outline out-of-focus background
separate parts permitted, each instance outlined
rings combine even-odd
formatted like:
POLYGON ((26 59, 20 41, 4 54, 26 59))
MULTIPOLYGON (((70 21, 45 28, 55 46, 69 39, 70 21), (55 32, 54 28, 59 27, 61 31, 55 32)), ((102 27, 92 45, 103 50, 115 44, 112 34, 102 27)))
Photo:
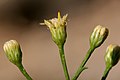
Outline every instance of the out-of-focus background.
MULTIPOLYGON (((35 80, 65 80, 59 55, 57 46, 54 43, 51 38, 50 32, 49 31, 46 26, 40 26, 39 23, 44 21, 42 20, 47 19, 49 19, 55 17, 57 17, 57 12, 60 11, 62 15, 69 14, 68 18, 69 18, 67 29, 68 36, 67 39, 65 46, 66 57, 70 76, 72 76, 77 69, 79 65, 83 59, 89 47, 89 37, 91 32, 95 26, 99 24, 107 27, 110 31, 110 33, 107 39, 102 46, 96 49, 88 62, 86 66, 90 68, 89 69, 84 71, 80 77, 79 76, 78 80, 100 80, 101 77, 105 68, 105 64, 104 59, 105 51, 107 46, 112 43, 116 44, 120 44, 120 35, 119 37, 120 31, 120 1, 118 0, 0 0, 0 80, 26 80, 24 76, 19 71, 16 66, 9 62, 5 55, 3 50, 2 47, 5 42, 12 39, 16 39, 21 45, 23 53, 23 62, 24 66, 27 71, 32 77, 35 80)), ((109 76, 108 76, 107 80, 119 80, 120 78, 120 63, 118 63, 110 72, 109 76)))

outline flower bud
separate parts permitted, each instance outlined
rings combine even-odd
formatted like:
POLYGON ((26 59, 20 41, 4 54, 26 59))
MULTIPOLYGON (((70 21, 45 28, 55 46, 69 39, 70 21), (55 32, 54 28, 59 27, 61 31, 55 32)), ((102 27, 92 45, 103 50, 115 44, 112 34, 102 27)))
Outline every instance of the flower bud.
POLYGON ((58 45, 62 45, 61 44, 63 45, 65 43, 67 35, 66 31, 67 19, 67 13, 64 17, 63 15, 63 19, 62 17, 61 19, 60 12, 58 12, 58 18, 54 18, 49 20, 44 20, 44 23, 41 24, 44 25, 48 26, 48 27, 50 30, 52 37, 53 41, 58 45))
POLYGON ((120 46, 116 45, 112 45, 112 44, 108 46, 106 51, 105 60, 106 66, 113 66, 117 64, 120 58, 120 46))
POLYGON ((16 65, 21 64, 22 60, 22 54, 21 49, 19 43, 15 40, 11 40, 7 42, 6 42, 3 47, 4 50, 6 55, 10 62, 11 62, 16 65))
POLYGON ((107 37, 109 32, 108 29, 99 25, 97 26, 96 26, 92 33, 90 37, 90 46, 96 48, 100 46, 105 40, 107 37))

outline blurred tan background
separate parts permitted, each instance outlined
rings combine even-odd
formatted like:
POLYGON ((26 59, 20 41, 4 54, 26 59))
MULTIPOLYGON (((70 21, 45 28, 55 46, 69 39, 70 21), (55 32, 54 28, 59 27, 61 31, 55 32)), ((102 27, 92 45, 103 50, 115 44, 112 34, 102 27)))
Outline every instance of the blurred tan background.
MULTIPOLYGON (((105 51, 107 46, 112 43, 116 44, 120 44, 120 36, 119 38, 120 30, 120 1, 118 0, 0 0, 0 80, 26 80, 25 78, 20 72, 15 65, 11 64, 6 57, 3 51, 2 47, 4 43, 5 42, 12 39, 16 39, 21 45, 23 53, 23 62, 24 66, 27 71, 32 77, 35 80, 65 80, 61 64, 57 47, 51 39, 51 36, 49 30, 44 26, 40 26, 39 23, 44 21, 42 20, 45 19, 49 19, 55 17, 57 17, 57 11, 61 11, 62 15, 66 14, 67 12, 69 15, 69 20, 67 28, 68 38, 67 36, 67 41, 65 45, 65 49, 67 62, 70 75, 72 76, 76 70, 83 59, 89 47, 89 36, 94 27, 99 24, 107 27, 110 31, 110 33, 107 39, 103 45, 97 49, 96 49, 88 62, 86 66, 90 68, 89 69, 84 71, 80 77, 79 76, 78 80, 100 80, 101 77, 105 68, 104 57, 105 51)), ((107 80, 119 80, 120 78, 120 63, 118 63, 110 72, 109 76, 108 76, 107 80)))

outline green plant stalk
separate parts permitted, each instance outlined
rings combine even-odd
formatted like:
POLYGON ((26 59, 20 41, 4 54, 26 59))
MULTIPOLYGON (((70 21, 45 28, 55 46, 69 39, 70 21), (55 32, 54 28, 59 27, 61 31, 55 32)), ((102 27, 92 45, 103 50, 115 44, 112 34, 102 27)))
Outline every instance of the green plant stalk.
POLYGON ((32 79, 28 74, 24 68, 22 64, 18 64, 17 66, 21 72, 26 78, 28 80, 32 80, 32 79))
POLYGON ((63 67, 64 73, 66 80, 70 80, 69 73, 67 67, 65 56, 64 51, 64 45, 60 45, 59 47, 58 45, 60 55, 61 61, 63 67))
POLYGON ((107 66, 101 79, 102 80, 106 80, 107 77, 110 70, 111 70, 112 66, 107 66))
POLYGON ((84 67, 91 55, 95 48, 91 47, 90 47, 84 59, 80 65, 78 69, 72 78, 72 80, 77 80, 77 79, 82 72, 84 70, 88 68, 86 67, 84 67))

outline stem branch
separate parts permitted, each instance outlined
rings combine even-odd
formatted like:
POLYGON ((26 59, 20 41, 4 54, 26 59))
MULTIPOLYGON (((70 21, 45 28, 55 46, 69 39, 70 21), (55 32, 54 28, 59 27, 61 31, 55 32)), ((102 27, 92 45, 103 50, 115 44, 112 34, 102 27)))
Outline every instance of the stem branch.
POLYGON ((94 48, 92 47, 90 47, 84 59, 76 72, 73 77, 72 80, 77 80, 77 79, 83 70, 87 69, 87 67, 84 67, 91 55, 94 50, 94 48))

